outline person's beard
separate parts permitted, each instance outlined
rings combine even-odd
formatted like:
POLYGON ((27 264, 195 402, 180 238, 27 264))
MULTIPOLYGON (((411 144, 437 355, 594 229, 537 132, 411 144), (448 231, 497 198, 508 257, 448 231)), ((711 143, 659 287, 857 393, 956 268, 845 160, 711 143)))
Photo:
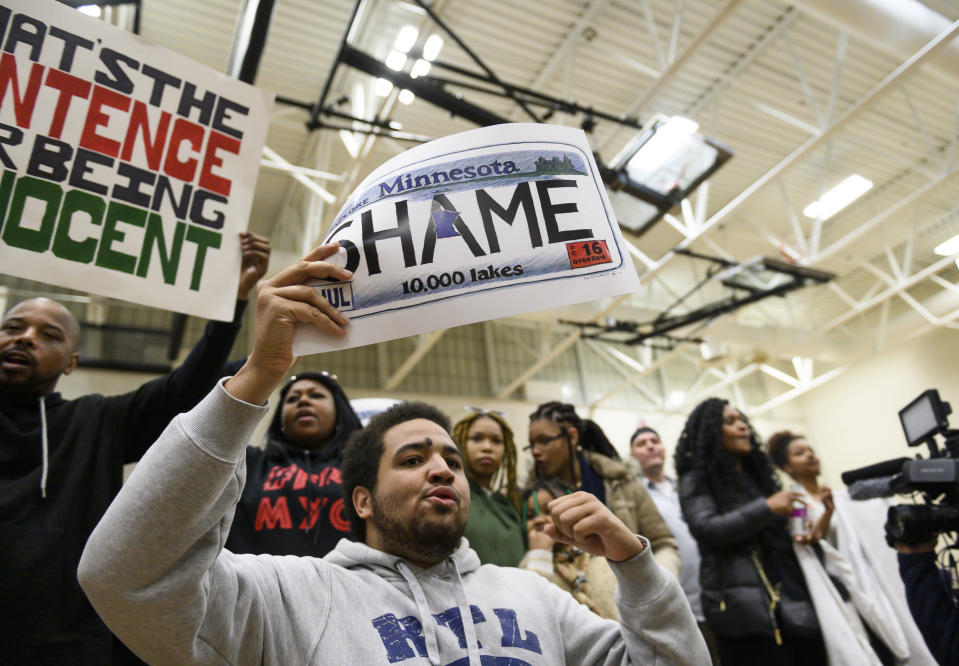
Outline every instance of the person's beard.
POLYGON ((458 547, 466 525, 465 517, 457 515, 461 510, 461 504, 444 510, 435 509, 439 515, 431 515, 425 511, 414 511, 410 517, 401 516, 393 507, 399 506, 400 502, 389 497, 378 497, 375 491, 372 497, 372 514, 370 519, 378 534, 385 551, 419 561, 439 562, 452 554, 458 547), (450 513, 454 514, 454 520, 447 519, 450 513))

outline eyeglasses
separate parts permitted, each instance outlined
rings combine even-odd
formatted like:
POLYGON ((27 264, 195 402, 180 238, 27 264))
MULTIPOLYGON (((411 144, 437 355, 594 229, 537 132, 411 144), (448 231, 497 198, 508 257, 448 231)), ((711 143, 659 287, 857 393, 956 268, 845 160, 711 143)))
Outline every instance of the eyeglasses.
POLYGON ((560 432, 553 436, 532 440, 530 442, 523 450, 532 450, 538 447, 544 447, 549 445, 553 441, 566 436, 566 432, 561 430, 560 432))

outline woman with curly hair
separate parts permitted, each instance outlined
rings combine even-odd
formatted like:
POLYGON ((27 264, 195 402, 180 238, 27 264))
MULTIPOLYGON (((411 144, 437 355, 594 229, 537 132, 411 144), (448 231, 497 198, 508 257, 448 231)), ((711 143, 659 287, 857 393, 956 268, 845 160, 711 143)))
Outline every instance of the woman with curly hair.
POLYGON ((483 563, 504 566, 517 566, 525 551, 524 529, 518 512, 521 499, 516 479, 517 453, 512 430, 499 412, 477 410, 454 425, 452 434, 464 457, 465 467, 470 487, 471 501, 465 536, 483 563))
POLYGON ((700 573, 704 614, 718 638, 720 657, 724 664, 826 664, 826 658, 819 624, 785 524, 799 493, 782 489, 771 464, 748 421, 736 408, 720 398, 711 398, 698 405, 689 416, 680 437, 675 456, 675 466, 679 479, 681 507, 691 531, 699 543, 702 560, 700 573))
POLYGON ((680 558, 677 543, 641 481, 631 476, 615 449, 598 424, 588 419, 581 419, 572 405, 554 401, 542 404, 530 415, 529 436, 529 448, 534 458, 536 479, 554 478, 569 492, 580 490, 590 492, 600 500, 635 533, 643 535, 649 542, 657 562, 679 578, 680 558))

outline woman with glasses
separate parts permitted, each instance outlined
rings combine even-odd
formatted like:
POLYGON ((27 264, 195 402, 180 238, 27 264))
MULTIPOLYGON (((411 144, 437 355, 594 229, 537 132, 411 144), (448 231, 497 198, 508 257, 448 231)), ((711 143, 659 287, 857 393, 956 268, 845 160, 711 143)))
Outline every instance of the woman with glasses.
POLYGON ((471 497, 470 510, 464 535, 483 563, 504 566, 517 566, 525 550, 524 532, 518 511, 520 496, 516 479, 517 452, 512 431, 506 422, 503 413, 469 408, 473 412, 454 425, 452 435, 464 456, 471 497))
POLYGON ((599 499, 634 532, 643 536, 648 540, 658 563, 679 578, 680 560, 677 543, 642 483, 628 474, 627 468, 602 430, 594 421, 579 418, 572 405, 554 401, 542 404, 530 415, 529 436, 529 447, 535 463, 535 479, 553 479, 568 492, 579 490, 590 492, 599 499))
POLYGON ((560 542, 554 542, 542 528, 550 522, 548 505, 552 500, 565 494, 567 489, 556 478, 541 478, 524 493, 523 517, 528 533, 529 549, 520 564, 520 568, 536 572, 571 594, 578 601, 600 616, 619 621, 619 615, 615 602, 616 579, 605 558, 591 555, 579 549, 560 542))
POLYGON ((225 547, 235 553, 323 556, 335 547, 340 538, 349 536, 350 528, 344 513, 340 469, 341 452, 349 436, 361 426, 343 390, 332 375, 326 373, 304 372, 294 377, 281 389, 277 408, 269 427, 265 448, 247 446, 246 458, 247 478, 225 547))
POLYGON ((723 399, 711 398, 698 405, 688 417, 677 446, 675 460, 682 511, 693 536, 698 540, 702 560, 700 571, 703 611, 716 636, 722 664, 811 665, 827 663, 819 625, 787 528, 787 521, 799 499, 798 493, 782 489, 768 457, 761 449, 757 436, 742 413, 723 399))

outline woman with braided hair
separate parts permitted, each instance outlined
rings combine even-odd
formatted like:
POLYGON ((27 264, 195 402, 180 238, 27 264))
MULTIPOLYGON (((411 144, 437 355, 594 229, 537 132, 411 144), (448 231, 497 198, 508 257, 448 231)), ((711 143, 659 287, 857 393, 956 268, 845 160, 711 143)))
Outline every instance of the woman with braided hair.
POLYGON ((826 664, 826 657, 819 625, 785 522, 799 494, 782 489, 767 455, 761 450, 758 438, 744 416, 724 399, 711 398, 698 405, 689 416, 680 437, 675 455, 681 506, 689 528, 699 544, 702 560, 700 573, 704 614, 716 636, 723 664, 826 664))
POLYGON ((529 436, 529 448, 534 458, 536 479, 553 478, 569 491, 581 490, 589 492, 598 498, 635 533, 640 534, 648 540, 658 563, 679 578, 680 558, 677 543, 641 481, 632 477, 616 451, 598 424, 590 420, 580 418, 572 405, 554 401, 542 404, 530 415, 529 436))
POLYGON ((525 551, 525 532, 518 512, 521 499, 516 479, 517 452, 512 431, 501 413, 475 409, 472 414, 460 420, 453 428, 452 435, 463 454, 470 489, 471 501, 465 536, 483 563, 504 566, 517 566, 525 551))

